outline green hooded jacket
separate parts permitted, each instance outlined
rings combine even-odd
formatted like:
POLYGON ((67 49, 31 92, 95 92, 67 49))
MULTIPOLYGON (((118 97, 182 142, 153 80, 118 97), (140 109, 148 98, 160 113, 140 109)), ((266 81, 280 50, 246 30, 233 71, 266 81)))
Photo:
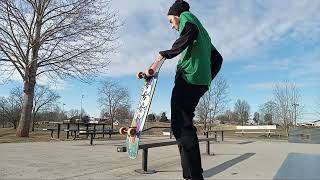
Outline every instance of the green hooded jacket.
POLYGON ((194 24, 198 27, 199 33, 197 39, 181 53, 181 56, 177 65, 177 78, 180 74, 184 80, 191 84, 198 85, 210 85, 211 81, 211 71, 210 66, 211 50, 216 48, 211 44, 211 40, 207 32, 200 22, 193 14, 188 11, 181 13, 180 18, 180 26, 179 30, 181 34, 187 21, 194 24))

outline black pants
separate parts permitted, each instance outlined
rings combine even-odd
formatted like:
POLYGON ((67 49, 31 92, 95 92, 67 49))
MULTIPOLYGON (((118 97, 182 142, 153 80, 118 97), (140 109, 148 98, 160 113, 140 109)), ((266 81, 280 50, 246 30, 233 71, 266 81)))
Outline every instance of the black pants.
POLYGON ((197 105, 200 99, 204 93, 208 90, 208 86, 197 85, 193 85, 188 83, 179 76, 176 80, 175 85, 172 92, 171 103, 171 125, 173 133, 177 141, 180 154, 181 158, 181 163, 183 171, 183 177, 186 179, 203 179, 202 175, 203 171, 201 164, 201 158, 200 154, 198 138, 196 133, 197 129, 193 124, 194 112, 197 105))

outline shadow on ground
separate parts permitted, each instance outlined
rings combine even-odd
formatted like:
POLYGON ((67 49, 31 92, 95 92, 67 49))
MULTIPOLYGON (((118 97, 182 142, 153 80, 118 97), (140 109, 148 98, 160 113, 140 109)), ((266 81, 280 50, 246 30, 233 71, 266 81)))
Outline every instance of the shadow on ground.
POLYGON ((232 159, 217 166, 210 169, 204 171, 203 175, 205 178, 209 178, 213 176, 222 172, 238 163, 243 161, 255 155, 255 153, 246 153, 236 158, 232 159))

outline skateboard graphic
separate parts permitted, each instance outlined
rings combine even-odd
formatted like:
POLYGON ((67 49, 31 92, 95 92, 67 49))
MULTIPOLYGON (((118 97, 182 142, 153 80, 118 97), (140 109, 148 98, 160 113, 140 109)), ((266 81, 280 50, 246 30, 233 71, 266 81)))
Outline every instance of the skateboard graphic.
POLYGON ((130 127, 121 127, 119 130, 120 134, 125 135, 127 136, 126 141, 126 146, 129 158, 132 159, 136 159, 136 158, 138 154, 139 146, 139 142, 143 129, 147 115, 151 105, 152 100, 157 83, 158 77, 161 67, 164 62, 165 59, 161 59, 161 60, 154 63, 149 67, 145 73, 141 72, 137 73, 137 78, 139 79, 143 79, 144 81, 144 86, 137 109, 134 115, 134 117, 131 123, 130 127))

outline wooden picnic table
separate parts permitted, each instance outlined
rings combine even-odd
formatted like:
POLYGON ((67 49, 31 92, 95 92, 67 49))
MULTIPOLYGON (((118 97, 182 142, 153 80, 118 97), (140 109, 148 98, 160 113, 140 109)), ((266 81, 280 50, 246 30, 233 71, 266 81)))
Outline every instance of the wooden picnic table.
MULTIPOLYGON (((110 125, 110 123, 101 122, 95 123, 76 122, 65 122, 61 121, 59 122, 49 122, 49 124, 52 124, 57 125, 57 138, 60 138, 60 134, 61 128, 62 125, 66 125, 67 126, 66 130, 67 134, 67 138, 68 140, 69 136, 70 125, 77 125, 77 130, 80 131, 80 126, 84 126, 86 127, 86 131, 90 130, 89 129, 89 126, 93 126, 93 130, 95 131, 97 126, 102 126, 102 131, 105 131, 105 127, 106 125, 110 125)), ((104 133, 103 136, 104 138, 104 133)), ((88 134, 87 137, 88 139, 88 134)))

